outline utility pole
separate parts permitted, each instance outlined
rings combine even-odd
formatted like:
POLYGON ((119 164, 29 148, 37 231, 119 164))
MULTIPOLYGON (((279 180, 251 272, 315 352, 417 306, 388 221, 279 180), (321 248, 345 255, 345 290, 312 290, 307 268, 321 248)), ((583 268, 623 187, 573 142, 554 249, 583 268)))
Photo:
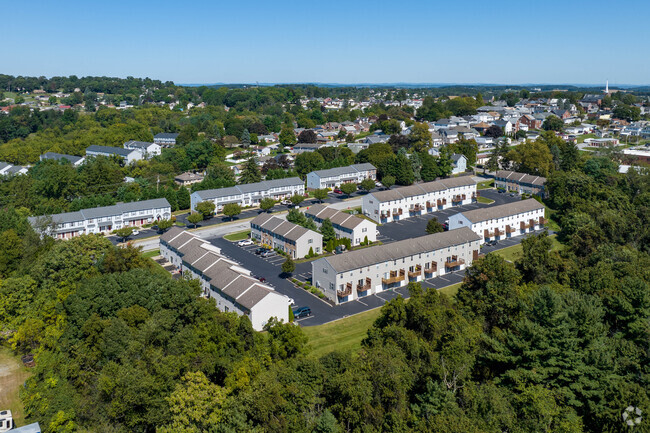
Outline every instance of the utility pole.
POLYGON ((159 188, 160 178, 158 174, 157 179, 157 193, 159 192, 159 188))

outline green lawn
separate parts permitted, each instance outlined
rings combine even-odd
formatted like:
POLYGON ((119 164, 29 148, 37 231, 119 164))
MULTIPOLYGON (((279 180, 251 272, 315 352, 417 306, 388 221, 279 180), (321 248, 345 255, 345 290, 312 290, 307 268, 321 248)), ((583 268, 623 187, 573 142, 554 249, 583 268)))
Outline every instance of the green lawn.
POLYGON ((302 328, 308 337, 311 350, 310 357, 319 357, 335 350, 346 351, 357 351, 361 346, 361 341, 366 335, 368 330, 376 319, 379 317, 381 311, 380 307, 372 310, 322 325, 302 328))
POLYGON ((478 202, 481 203, 490 204, 494 203, 494 200, 481 196, 480 195, 477 199, 478 202))
POLYGON ((246 231, 242 231, 233 233, 223 236, 224 238, 225 239, 234 242, 242 240, 248 239, 249 236, 251 231, 249 230, 244 230, 246 231))
POLYGON ((156 256, 160 255, 160 250, 157 249, 155 250, 144 252, 142 253, 143 257, 148 258, 156 257, 156 256))
POLYGON ((11 409, 14 422, 19 426, 23 424, 24 420, 24 410, 22 402, 19 397, 19 392, 20 388, 31 374, 27 368, 22 365, 19 357, 13 355, 9 349, 5 348, 0 348, 0 409, 11 409))
POLYGON ((477 188, 478 190, 492 188, 494 187, 494 179, 491 179, 486 181, 480 182, 477 184, 477 188))
MULTIPOLYGON (((521 257, 521 255, 523 248, 521 244, 518 244, 513 246, 502 249, 495 251, 495 253, 501 256, 506 260, 512 262, 521 257)), ((551 250, 556 250, 561 248, 562 244, 556 239, 556 235, 549 236, 552 242, 551 250)))
POLYGON ((582 135, 576 138, 578 143, 582 143, 588 138, 596 138, 598 137, 594 134, 584 134, 586 135, 582 135))
POLYGON ((439 293, 444 294, 452 298, 455 296, 459 289, 462 283, 457 283, 452 285, 442 288, 438 290, 439 293))

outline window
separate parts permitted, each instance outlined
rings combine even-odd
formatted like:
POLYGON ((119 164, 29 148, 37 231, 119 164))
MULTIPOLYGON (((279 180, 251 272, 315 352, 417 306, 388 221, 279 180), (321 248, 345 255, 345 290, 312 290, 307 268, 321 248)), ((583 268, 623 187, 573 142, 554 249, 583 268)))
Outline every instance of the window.
POLYGON ((362 234, 363 233, 367 232, 367 228, 363 228, 362 230, 362 234))
POLYGON ((313 243, 313 239, 308 239, 308 244, 312 244, 313 243))
POLYGON ((322 271, 325 275, 326 274, 328 273, 328 269, 327 268, 323 268, 322 271))

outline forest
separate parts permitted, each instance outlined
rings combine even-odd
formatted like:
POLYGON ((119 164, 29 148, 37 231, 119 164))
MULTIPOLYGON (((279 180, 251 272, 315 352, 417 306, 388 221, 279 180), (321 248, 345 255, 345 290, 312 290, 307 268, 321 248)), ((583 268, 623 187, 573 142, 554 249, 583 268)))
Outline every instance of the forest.
MULTIPOLYGON (((196 281, 176 281, 132 247, 118 248, 100 236, 84 236, 63 242, 39 238, 30 227, 22 210, 6 205, 0 213, 0 315, 7 342, 17 354, 35 353, 37 365, 21 394, 28 420, 39 421, 45 432, 623 432, 622 411, 630 405, 648 411, 650 310, 650 176, 646 173, 619 174, 609 158, 572 157, 570 152, 558 153, 558 168, 550 171, 548 205, 560 227, 558 238, 564 247, 550 252, 550 238, 544 233, 524 240, 522 256, 511 263, 492 253, 473 262, 455 298, 411 284, 409 300, 398 298, 385 305, 357 352, 332 352, 318 358, 310 356, 311 345, 299 326, 272 322, 262 334, 253 331, 247 318, 220 312, 207 300, 199 297, 196 281)), ((634 431, 649 431, 646 420, 634 431)))

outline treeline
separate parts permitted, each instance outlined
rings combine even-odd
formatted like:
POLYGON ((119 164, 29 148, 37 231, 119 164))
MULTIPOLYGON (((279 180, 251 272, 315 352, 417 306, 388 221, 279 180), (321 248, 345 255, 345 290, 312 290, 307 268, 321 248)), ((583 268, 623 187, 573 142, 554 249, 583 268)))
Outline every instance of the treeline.
POLYGON ((49 78, 43 76, 37 77, 15 76, 0 74, 0 90, 11 91, 26 91, 31 92, 35 90, 44 90, 50 93, 61 91, 69 94, 78 88, 83 92, 86 88, 93 92, 98 92, 112 94, 117 94, 130 93, 139 94, 145 89, 150 89, 175 88, 174 83, 169 81, 164 82, 147 78, 139 78, 129 77, 125 78, 107 77, 78 77, 74 75, 66 77, 57 76, 49 78))

